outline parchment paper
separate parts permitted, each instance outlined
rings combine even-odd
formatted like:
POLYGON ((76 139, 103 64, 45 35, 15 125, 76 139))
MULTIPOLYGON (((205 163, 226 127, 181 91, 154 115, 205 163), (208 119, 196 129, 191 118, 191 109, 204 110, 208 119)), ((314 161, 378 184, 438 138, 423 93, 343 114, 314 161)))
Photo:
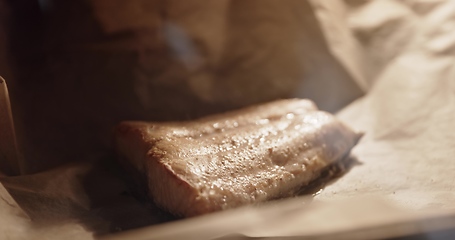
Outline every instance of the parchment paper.
MULTIPOLYGON (((455 186, 453 155, 455 151, 454 114, 455 109, 454 62, 455 3, 451 1, 433 1, 413 0, 403 1, 380 0, 376 1, 344 1, 331 6, 329 1, 314 1, 312 6, 325 42, 324 52, 337 71, 314 69, 299 95, 304 97, 314 90, 313 96, 327 86, 325 81, 317 81, 318 77, 330 80, 338 74, 355 86, 352 94, 357 96, 360 88, 369 93, 337 113, 343 121, 355 128, 365 132, 364 139, 352 150, 359 163, 343 176, 330 183, 315 198, 298 198, 257 208, 247 208, 186 220, 177 220, 159 210, 146 200, 134 195, 123 172, 115 163, 115 157, 106 152, 88 155, 79 161, 63 164, 59 167, 21 176, 2 177, 1 182, 9 193, 0 191, 3 200, 1 219, 9 219, 1 226, 8 230, 3 235, 12 239, 88 239, 101 236, 107 239, 167 237, 192 237, 196 239, 220 237, 233 238, 272 236, 299 236, 327 238, 357 238, 392 237, 453 226, 455 186), (117 232, 146 227, 132 232, 117 232), (10 195, 18 203, 12 205, 10 195), (431 221, 432 216, 441 221, 431 221), (370 231, 376 228, 379 232, 370 231)), ((316 54, 303 62, 319 62, 318 66, 328 59, 316 54)), ((106 24, 104 31, 117 31, 118 24, 106 24)), ((100 14, 100 21, 109 21, 109 15, 100 14)), ((215 53, 218 39, 210 47, 215 53)), ((208 97, 200 91, 198 97, 208 97)), ((214 56, 211 61, 215 62, 220 60, 214 56)), ((130 22, 123 22, 123 28, 130 22)), ((154 25, 153 21, 144 23, 154 25)))
POLYGON ((454 43, 452 30, 455 6, 453 2, 449 1, 435 8, 423 18, 419 30, 403 52, 393 59, 379 76, 375 85, 366 97, 349 106, 340 113, 339 117, 349 124, 367 132, 363 142, 353 151, 364 163, 353 170, 334 185, 329 187, 318 197, 322 200, 336 199, 361 194, 378 193, 406 207, 415 209, 432 208, 453 208, 453 200, 455 199, 453 174, 455 169, 453 159, 455 135, 451 132, 454 127, 454 64, 453 51, 454 43))

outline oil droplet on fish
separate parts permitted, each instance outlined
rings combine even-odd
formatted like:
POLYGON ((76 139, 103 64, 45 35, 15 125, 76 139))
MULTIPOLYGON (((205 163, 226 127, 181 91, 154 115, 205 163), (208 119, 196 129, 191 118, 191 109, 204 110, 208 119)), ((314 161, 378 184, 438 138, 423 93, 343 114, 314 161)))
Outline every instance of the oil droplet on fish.
POLYGON ((311 195, 314 197, 322 193, 323 189, 324 188, 321 188, 316 192, 311 195))

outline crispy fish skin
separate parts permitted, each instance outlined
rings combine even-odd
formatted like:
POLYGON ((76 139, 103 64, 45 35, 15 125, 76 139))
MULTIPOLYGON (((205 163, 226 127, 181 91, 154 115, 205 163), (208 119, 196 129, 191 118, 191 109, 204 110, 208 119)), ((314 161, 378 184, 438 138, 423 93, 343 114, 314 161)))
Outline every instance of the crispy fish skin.
POLYGON ((245 109, 188 122, 156 123, 148 122, 123 122, 117 127, 116 142, 119 155, 141 173, 147 181, 148 193, 155 203, 174 214, 189 217, 244 205, 293 195, 320 175, 323 170, 346 155, 361 137, 328 113, 319 111, 310 100, 293 99, 277 101, 245 109))

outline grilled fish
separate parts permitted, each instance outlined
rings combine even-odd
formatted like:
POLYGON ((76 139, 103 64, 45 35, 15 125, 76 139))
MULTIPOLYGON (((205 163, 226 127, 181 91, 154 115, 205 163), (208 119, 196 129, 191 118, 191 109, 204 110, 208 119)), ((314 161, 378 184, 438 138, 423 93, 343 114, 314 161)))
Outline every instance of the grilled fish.
POLYGON ((120 123, 116 130, 116 148, 122 162, 134 168, 145 179, 148 195, 161 207, 176 215, 188 217, 294 195, 319 176, 324 169, 346 156, 361 137, 330 114, 319 110, 310 100, 300 99, 289 99, 263 104, 187 122, 146 122, 132 121, 120 123))

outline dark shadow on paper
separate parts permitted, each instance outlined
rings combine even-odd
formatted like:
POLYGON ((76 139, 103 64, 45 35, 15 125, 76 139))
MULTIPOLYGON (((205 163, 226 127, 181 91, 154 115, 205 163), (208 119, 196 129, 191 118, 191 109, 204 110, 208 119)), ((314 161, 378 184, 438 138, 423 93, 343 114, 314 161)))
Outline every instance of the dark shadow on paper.
POLYGON ((88 226, 97 234, 101 234, 110 233, 137 228, 166 222, 177 219, 155 206, 151 200, 144 197, 133 187, 128 177, 129 174, 117 164, 115 157, 107 157, 95 165, 92 171, 85 175, 83 181, 83 186, 91 202, 90 211, 100 217, 109 226, 103 231, 99 231, 98 226, 88 226))
POLYGON ((302 196, 305 195, 311 195, 315 196, 319 194, 326 186, 334 183, 340 178, 346 174, 354 167, 362 164, 356 157, 352 155, 348 155, 338 162, 330 166, 324 171, 321 173, 320 177, 310 183, 309 185, 302 188, 298 195, 302 196))
POLYGON ((52 226, 62 226, 66 223, 74 223, 79 224, 87 230, 97 235, 132 229, 166 222, 177 218, 160 210, 150 201, 139 197, 125 182, 123 178, 126 174, 117 164, 113 157, 103 157, 99 160, 80 162, 67 165, 40 173, 21 176, 0 178, 1 182, 19 205, 32 221, 32 227, 37 228, 52 226))

